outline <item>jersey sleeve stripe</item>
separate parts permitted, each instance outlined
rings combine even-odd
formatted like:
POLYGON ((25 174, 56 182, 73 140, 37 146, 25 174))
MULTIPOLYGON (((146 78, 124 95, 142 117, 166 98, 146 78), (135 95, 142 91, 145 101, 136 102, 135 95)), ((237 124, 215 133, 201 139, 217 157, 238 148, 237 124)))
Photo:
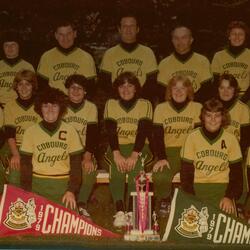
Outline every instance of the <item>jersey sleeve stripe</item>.
POLYGON ((153 74, 158 73, 159 70, 157 69, 155 70, 154 70, 150 72, 146 73, 146 75, 147 77, 153 74))
POLYGON ((182 157, 182 161, 189 163, 193 163, 193 160, 192 160, 185 158, 182 157))
POLYGON ((229 165, 230 164, 238 163, 242 161, 242 158, 240 158, 233 161, 229 161, 229 165))
POLYGON ((80 150, 72 152, 69 153, 70 156, 79 154, 83 153, 83 151, 85 150, 81 149, 80 150))
POLYGON ((37 75, 41 76, 43 78, 49 80, 49 77, 46 76, 38 72, 37 71, 37 75))
POLYGON ((27 155, 28 156, 32 156, 33 154, 33 153, 20 150, 19 149, 20 154, 27 155))
POLYGON ((117 123, 117 120, 113 118, 109 117, 105 117, 107 118, 104 118, 104 120, 108 120, 113 121, 116 123, 117 123))

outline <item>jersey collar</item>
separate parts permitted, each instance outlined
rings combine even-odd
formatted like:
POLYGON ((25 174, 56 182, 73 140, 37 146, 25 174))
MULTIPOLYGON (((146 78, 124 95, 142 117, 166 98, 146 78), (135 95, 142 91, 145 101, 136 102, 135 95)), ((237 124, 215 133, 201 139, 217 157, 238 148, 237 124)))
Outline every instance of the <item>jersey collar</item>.
POLYGON ((129 43, 125 43, 121 41, 120 44, 119 44, 122 49, 129 53, 130 53, 136 50, 139 44, 137 43, 139 42, 129 43))
POLYGON ((52 137, 59 129, 61 125, 61 121, 57 121, 57 122, 51 124, 46 122, 47 121, 42 120, 39 124, 42 130, 52 137))
POLYGON ((245 45, 239 46, 235 47, 237 46, 230 46, 230 45, 226 47, 226 50, 228 53, 229 54, 233 57, 236 58, 240 56, 246 49, 246 46, 245 45))
POLYGON ((174 51, 174 53, 173 53, 177 60, 183 63, 186 63, 192 56, 194 52, 192 51, 194 50, 191 50, 186 53, 184 54, 179 54, 178 52, 174 51))
POLYGON ((179 103, 175 102, 172 98, 169 102, 170 106, 178 113, 179 113, 186 109, 186 108, 190 102, 187 98, 183 103, 179 103))
POLYGON ((68 108, 69 106, 69 109, 73 111, 75 113, 82 109, 83 108, 85 104, 85 100, 84 100, 80 103, 76 103, 70 102, 68 108))
POLYGON ((6 63, 12 67, 19 63, 21 61, 21 57, 19 56, 15 57, 17 58, 10 58, 12 59, 5 57, 4 58, 3 60, 6 62, 4 63, 6 63))
POLYGON ((207 142, 211 145, 217 142, 220 138, 221 137, 224 130, 222 127, 219 131, 218 131, 214 133, 209 133, 204 127, 200 127, 202 128, 199 128, 202 135, 207 142))
POLYGON ((122 109, 128 113, 129 112, 134 108, 138 100, 137 98, 133 98, 133 99, 128 101, 120 100, 119 99, 119 104, 122 109))

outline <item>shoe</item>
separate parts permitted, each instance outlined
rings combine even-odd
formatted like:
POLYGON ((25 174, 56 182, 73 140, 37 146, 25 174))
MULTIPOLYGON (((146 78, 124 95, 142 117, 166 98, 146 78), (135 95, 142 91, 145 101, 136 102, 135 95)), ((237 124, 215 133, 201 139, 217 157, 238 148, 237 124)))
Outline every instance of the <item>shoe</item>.
POLYGON ((113 223, 114 227, 120 227, 118 228, 126 226, 126 217, 124 212, 123 211, 119 211, 114 215, 114 219, 115 218, 113 223))
POLYGON ((169 200, 163 199, 162 199, 160 203, 159 212, 159 216, 163 218, 167 217, 169 215, 171 207, 171 204, 169 200))
POLYGON ((79 206, 78 211, 79 215, 84 217, 85 218, 89 220, 91 220, 91 217, 86 208, 80 207, 79 206))

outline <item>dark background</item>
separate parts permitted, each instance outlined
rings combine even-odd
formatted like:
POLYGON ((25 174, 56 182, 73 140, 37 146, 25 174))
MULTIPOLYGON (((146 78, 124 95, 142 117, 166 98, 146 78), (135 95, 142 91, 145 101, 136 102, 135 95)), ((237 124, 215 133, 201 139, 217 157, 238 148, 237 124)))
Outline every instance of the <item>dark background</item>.
POLYGON ((169 38, 169 33, 172 26, 176 23, 184 23, 188 25, 193 29, 195 41, 194 46, 195 50, 205 55, 211 60, 214 52, 222 48, 226 43, 225 31, 228 23, 233 20, 242 20, 250 25, 250 0, 139 0, 30 0, 0 0, 0 37, 5 30, 12 29, 19 31, 23 40, 22 55, 36 67, 41 53, 55 45, 53 25, 58 17, 65 16, 71 16, 76 23, 78 30, 78 40, 79 46, 89 51, 94 57, 98 66, 104 50, 116 44, 119 38, 116 26, 116 20, 122 10, 126 8, 131 8, 137 11, 140 21, 140 31, 139 40, 153 49, 157 57, 158 61, 171 52, 172 48, 169 38))

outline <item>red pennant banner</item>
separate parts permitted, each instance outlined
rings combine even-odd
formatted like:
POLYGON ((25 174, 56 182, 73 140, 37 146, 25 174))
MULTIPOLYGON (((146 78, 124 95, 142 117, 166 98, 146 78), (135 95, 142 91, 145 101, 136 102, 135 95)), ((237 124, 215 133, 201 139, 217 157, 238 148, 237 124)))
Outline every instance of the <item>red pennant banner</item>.
POLYGON ((123 236, 114 233, 103 228, 80 216, 75 212, 50 201, 45 198, 33 193, 25 191, 24 190, 11 185, 6 185, 5 184, 0 206, 0 237, 3 237, 17 235, 32 235, 36 236, 43 235, 72 235, 100 237, 113 238, 118 238, 123 236))

